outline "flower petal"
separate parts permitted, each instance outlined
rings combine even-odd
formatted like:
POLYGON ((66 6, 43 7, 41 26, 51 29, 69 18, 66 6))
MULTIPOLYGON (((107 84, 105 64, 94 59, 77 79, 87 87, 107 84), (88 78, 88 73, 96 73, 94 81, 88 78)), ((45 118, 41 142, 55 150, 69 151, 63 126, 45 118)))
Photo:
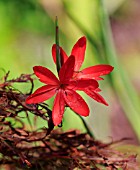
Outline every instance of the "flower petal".
POLYGON ((86 94, 98 102, 108 106, 108 104, 103 97, 91 88, 90 87, 84 90, 86 94))
POLYGON ((79 94, 72 90, 67 90, 69 89, 65 90, 65 93, 64 97, 67 104, 73 111, 82 116, 88 116, 89 114, 89 108, 85 101, 84 100, 79 94))
POLYGON ((86 37, 81 37, 76 43, 73 48, 71 54, 71 55, 75 56, 75 66, 74 70, 77 71, 79 70, 84 60, 86 47, 86 37))
POLYGON ((63 95, 62 90, 59 90, 55 98, 52 112, 52 117, 54 125, 56 126, 60 124, 62 120, 64 112, 65 105, 65 101, 63 95))
POLYGON ((49 99, 50 98, 56 93, 56 86, 48 85, 44 85, 46 86, 43 86, 39 88, 32 94, 26 99, 26 103, 28 104, 39 103, 49 99))
POLYGON ((48 69, 42 66, 34 66, 33 68, 34 72, 36 75, 40 80, 42 82, 47 84, 56 85, 60 82, 59 81, 55 75, 48 69))
POLYGON ((101 90, 102 89, 99 88, 95 89, 95 92, 101 92, 101 90))
POLYGON ((97 80, 101 80, 102 78, 99 77, 105 75, 106 75, 110 73, 110 72, 115 68, 109 65, 95 65, 97 66, 92 66, 84 69, 79 72, 76 77, 79 78, 93 78, 97 80))
MULTIPOLYGON (((61 61, 61 65, 63 65, 66 61, 68 58, 67 54, 65 52, 62 48, 63 47, 60 47, 60 51, 61 61)), ((52 47, 52 53, 53 59, 56 65, 56 45, 55 43, 52 47)))
POLYGON ((74 56, 70 56, 67 60, 63 65, 60 70, 59 73, 60 82, 63 83, 68 83, 73 74, 74 70, 75 58, 74 56))
POLYGON ((92 79, 76 79, 78 80, 73 80, 69 82, 69 86, 67 86, 67 88, 75 90, 85 90, 83 89, 90 87, 88 86, 92 87, 93 90, 97 89, 99 85, 97 81, 92 79))

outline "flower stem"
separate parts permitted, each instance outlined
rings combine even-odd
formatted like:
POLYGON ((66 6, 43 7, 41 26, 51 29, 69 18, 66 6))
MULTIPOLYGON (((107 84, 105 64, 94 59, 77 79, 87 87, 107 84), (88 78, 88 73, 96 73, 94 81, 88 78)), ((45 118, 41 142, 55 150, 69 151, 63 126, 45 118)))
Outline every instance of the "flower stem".
POLYGON ((56 35, 55 39, 56 45, 56 62, 57 70, 58 74, 61 67, 61 59, 60 54, 59 41, 59 32, 58 21, 57 16, 55 22, 56 35))
POLYGON ((88 126, 86 122, 83 118, 82 116, 78 115, 82 121, 83 124, 87 132, 90 137, 95 138, 93 134, 88 126))

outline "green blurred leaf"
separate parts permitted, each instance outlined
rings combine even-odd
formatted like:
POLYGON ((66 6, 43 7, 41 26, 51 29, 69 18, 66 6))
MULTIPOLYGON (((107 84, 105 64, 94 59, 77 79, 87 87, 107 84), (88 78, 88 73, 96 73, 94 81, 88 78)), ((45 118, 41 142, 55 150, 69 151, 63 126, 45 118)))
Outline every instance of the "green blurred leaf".
POLYGON ((91 0, 85 1, 69 1, 63 0, 64 4, 66 8, 66 12, 67 14, 74 23, 76 25, 80 28, 82 32, 86 35, 94 50, 94 56, 99 63, 107 63, 111 65, 115 68, 113 72, 109 76, 109 81, 111 86, 113 87, 115 95, 116 95, 120 102, 122 107, 126 114, 129 120, 139 139, 140 139, 140 131, 139 133, 140 125, 140 100, 138 95, 136 91, 132 85, 128 77, 128 76, 120 62, 118 60, 116 52, 113 43, 111 30, 107 10, 105 7, 104 0, 100 0, 92 1, 91 0), (78 6, 80 3, 80 7, 78 6))

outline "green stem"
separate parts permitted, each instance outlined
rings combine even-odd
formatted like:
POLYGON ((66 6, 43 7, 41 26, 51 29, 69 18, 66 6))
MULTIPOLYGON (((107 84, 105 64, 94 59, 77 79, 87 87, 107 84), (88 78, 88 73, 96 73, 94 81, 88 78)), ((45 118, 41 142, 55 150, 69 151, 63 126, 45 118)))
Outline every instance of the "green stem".
POLYGON ((61 67, 61 58, 60 54, 59 41, 59 32, 58 21, 57 16, 55 21, 56 31, 56 35, 55 39, 56 45, 56 61, 57 71, 59 74, 59 71, 61 67))
POLYGON ((86 122, 83 118, 82 116, 78 115, 82 121, 83 124, 86 130, 90 137, 95 138, 93 134, 88 126, 86 122))

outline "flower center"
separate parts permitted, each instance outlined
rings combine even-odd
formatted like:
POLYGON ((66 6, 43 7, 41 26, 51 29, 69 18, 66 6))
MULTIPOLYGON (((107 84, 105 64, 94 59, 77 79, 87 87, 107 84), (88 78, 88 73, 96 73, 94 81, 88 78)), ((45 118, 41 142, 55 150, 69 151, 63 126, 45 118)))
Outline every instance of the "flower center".
POLYGON ((64 90, 66 88, 67 84, 60 84, 59 88, 63 89, 64 90))

